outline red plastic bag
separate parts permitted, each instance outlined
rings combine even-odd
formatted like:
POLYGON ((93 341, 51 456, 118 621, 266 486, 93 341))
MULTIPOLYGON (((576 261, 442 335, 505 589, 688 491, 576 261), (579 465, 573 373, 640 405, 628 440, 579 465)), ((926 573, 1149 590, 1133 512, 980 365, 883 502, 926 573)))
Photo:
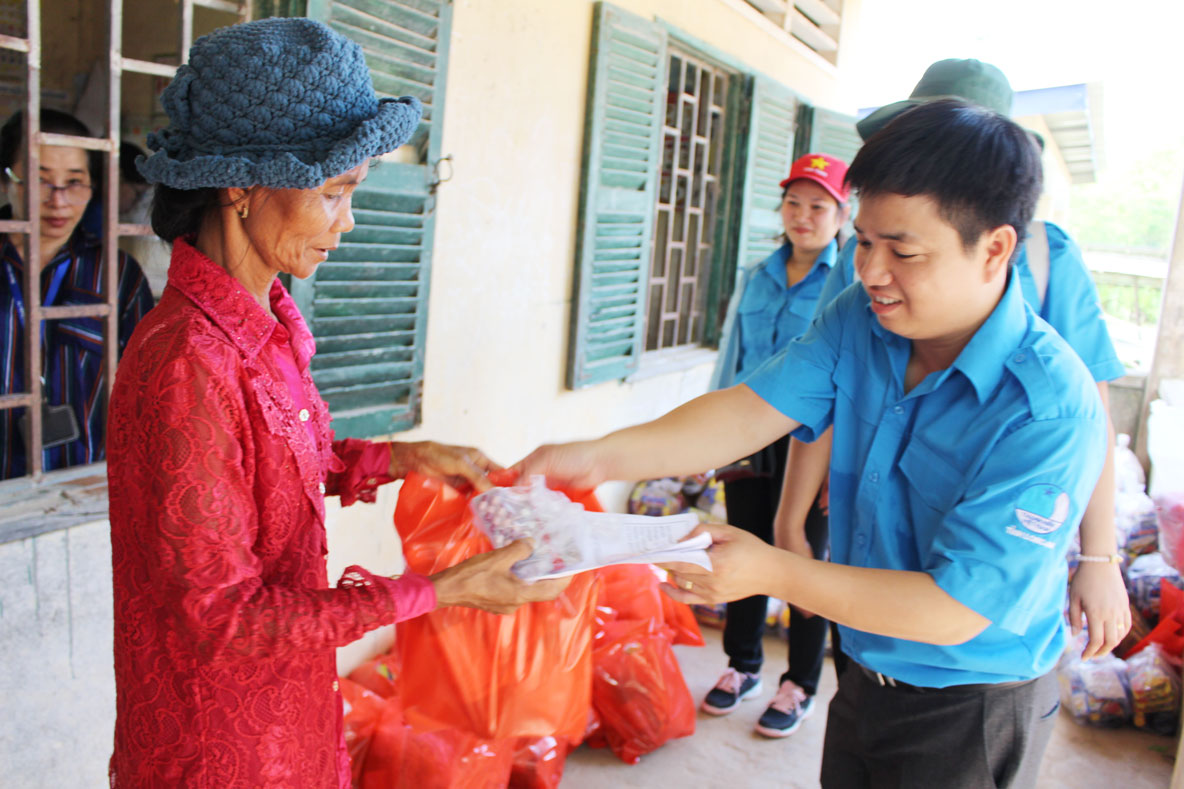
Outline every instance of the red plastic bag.
POLYGON ((614 620, 629 620, 666 624, 670 629, 674 643, 695 646, 704 646, 699 626, 690 607, 674 600, 662 592, 660 577, 666 574, 651 565, 613 565, 596 571, 602 582, 597 598, 598 624, 614 620))
POLYGON ((604 624, 594 648, 593 704, 600 724, 590 737, 589 744, 606 743, 621 760, 632 765, 644 754, 651 752, 669 740, 694 733, 696 713, 694 703, 671 646, 671 633, 665 625, 635 620, 618 619, 604 624))
POLYGON ((1153 643, 1161 645, 1165 653, 1170 657, 1178 659, 1184 654, 1184 590, 1179 589, 1166 578, 1160 578, 1160 614, 1158 623, 1149 634, 1137 643, 1125 657, 1129 659, 1153 643))
POLYGON ((404 719, 397 698, 386 700, 383 714, 376 727, 357 784, 360 789, 491 789, 505 787, 508 783, 514 754, 513 741, 492 741, 459 731, 446 729, 426 732, 415 731, 404 719))
POLYGON ((385 710, 385 701, 380 696, 347 678, 341 678, 339 682, 343 701, 343 721, 344 737, 350 758, 352 778, 355 784, 359 781, 363 765, 366 759, 374 731, 385 710))
POLYGON ((388 653, 377 657, 363 663, 350 673, 348 678, 355 683, 385 699, 398 695, 398 681, 399 671, 396 654, 388 653))
POLYGON ((550 737, 518 740, 508 785, 510 789, 557 789, 561 780, 566 757, 575 745, 564 739, 550 737))
MULTIPOLYGON (((591 702, 591 640, 597 579, 592 573, 577 575, 562 596, 553 602, 529 604, 507 617, 459 607, 446 608, 397 624, 396 648, 401 664, 400 688, 406 721, 418 732, 452 728, 487 740, 553 736, 578 742, 584 731, 591 702)), ((427 575, 491 549, 487 539, 473 524, 467 496, 436 480, 413 473, 407 477, 400 492, 395 518, 408 568, 427 575)), ((588 492, 572 496, 590 510, 601 510, 593 496, 588 492)), ((509 483, 513 478, 507 475, 497 481, 509 483)))

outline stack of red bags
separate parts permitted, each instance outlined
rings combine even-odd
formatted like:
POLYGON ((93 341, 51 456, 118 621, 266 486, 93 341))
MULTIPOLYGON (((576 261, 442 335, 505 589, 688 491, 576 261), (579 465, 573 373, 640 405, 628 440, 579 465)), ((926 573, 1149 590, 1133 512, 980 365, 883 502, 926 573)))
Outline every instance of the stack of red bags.
MULTIPOLYGON (((657 573, 648 566, 619 566, 577 575, 557 601, 527 605, 508 617, 462 608, 445 608, 397 625, 396 644, 390 653, 364 664, 341 683, 346 705, 345 723, 355 785, 367 789, 398 787, 557 787, 567 753, 587 737, 591 745, 606 745, 629 764, 670 739, 694 732, 695 708, 671 647, 673 643, 703 645, 690 609, 660 593, 657 573)), ((413 473, 402 484, 395 516, 408 569, 429 575, 491 548, 473 522, 466 496, 437 481, 413 473)), ((601 510, 591 492, 566 492, 589 510, 601 510)), ((512 484, 508 474, 494 482, 512 484)))

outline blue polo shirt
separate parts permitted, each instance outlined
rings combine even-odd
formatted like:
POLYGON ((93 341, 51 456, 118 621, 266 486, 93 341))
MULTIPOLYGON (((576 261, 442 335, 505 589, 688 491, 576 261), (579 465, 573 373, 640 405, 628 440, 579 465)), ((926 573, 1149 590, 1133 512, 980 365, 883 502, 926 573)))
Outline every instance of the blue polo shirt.
POLYGON ((903 383, 912 342, 884 329, 868 308, 869 299, 861 287, 847 288, 821 313, 806 333, 745 381, 760 397, 802 425, 793 435, 809 442, 834 423, 830 482, 830 536, 833 561, 854 566, 925 572, 946 592, 993 623, 974 639, 957 646, 940 646, 875 635, 841 626, 843 650, 864 666, 911 684, 934 687, 1031 679, 1051 670, 1063 647, 1067 565, 1064 556, 1100 473, 1106 449, 1105 416, 1093 378, 1069 345, 1026 305, 1014 275, 999 303, 949 369, 930 374, 906 394, 903 383))
MULTIPOLYGON (((1013 265, 1019 276, 1023 296, 1036 313, 1058 331, 1085 363, 1095 381, 1110 381, 1122 376, 1125 371, 1108 334, 1096 288, 1077 246, 1061 228, 1050 222, 1045 222, 1049 249, 1049 276, 1044 302, 1040 302, 1036 284, 1028 265, 1026 246, 1022 248, 1013 265)), ((822 289, 818 302, 820 310, 854 281, 854 253, 857 245, 854 237, 843 248, 822 289)))
POLYGON ((737 306, 737 318, 734 326, 739 332, 739 349, 736 380, 742 380, 793 340, 802 335, 814 317, 823 285, 837 255, 837 242, 832 241, 818 256, 805 276, 792 286, 787 286, 786 263, 792 253, 792 245, 786 243, 759 265, 748 280, 737 306))

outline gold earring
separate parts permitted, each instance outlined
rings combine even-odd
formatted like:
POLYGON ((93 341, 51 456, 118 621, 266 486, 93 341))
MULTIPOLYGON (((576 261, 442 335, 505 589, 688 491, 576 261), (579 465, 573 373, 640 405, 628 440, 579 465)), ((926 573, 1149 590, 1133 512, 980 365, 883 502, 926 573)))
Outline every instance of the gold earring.
POLYGON ((244 204, 242 210, 238 212, 241 220, 245 221, 249 214, 249 204, 244 204))

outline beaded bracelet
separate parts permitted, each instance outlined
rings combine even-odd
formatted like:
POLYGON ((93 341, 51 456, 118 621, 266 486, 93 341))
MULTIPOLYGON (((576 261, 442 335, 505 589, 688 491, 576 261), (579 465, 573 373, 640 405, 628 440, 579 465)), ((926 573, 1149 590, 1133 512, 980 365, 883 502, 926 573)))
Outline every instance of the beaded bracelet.
POLYGON ((1076 560, 1080 562, 1100 563, 1111 564, 1117 564, 1121 562, 1122 558, 1120 554, 1116 553, 1108 555, 1088 555, 1080 553, 1076 555, 1076 560))

